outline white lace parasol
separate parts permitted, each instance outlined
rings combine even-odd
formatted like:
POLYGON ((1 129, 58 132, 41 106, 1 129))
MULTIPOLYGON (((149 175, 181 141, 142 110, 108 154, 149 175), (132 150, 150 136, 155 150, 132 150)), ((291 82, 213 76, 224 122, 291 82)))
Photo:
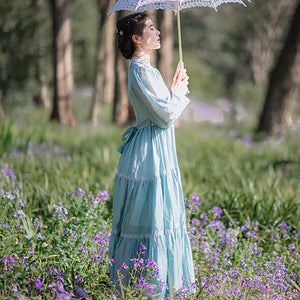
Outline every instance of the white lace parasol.
POLYGON ((110 15, 113 11, 126 10, 137 12, 140 12, 150 10, 166 9, 171 10, 177 13, 178 36, 179 50, 179 60, 182 61, 182 52, 181 37, 180 18, 179 11, 186 8, 199 7, 210 7, 215 9, 222 4, 229 3, 239 3, 246 6, 242 0, 118 0, 109 12, 110 15))
POLYGON ((122 10, 126 10, 138 12, 149 10, 165 9, 172 10, 177 13, 177 3, 178 5, 179 11, 186 8, 197 7, 210 7, 215 9, 222 4, 229 3, 239 3, 245 5, 242 0, 118 0, 109 12, 109 14, 115 11, 122 10))

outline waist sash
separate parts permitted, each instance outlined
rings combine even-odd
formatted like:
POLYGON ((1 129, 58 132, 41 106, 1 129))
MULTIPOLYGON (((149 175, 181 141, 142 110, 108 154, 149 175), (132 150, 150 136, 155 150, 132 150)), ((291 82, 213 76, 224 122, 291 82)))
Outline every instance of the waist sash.
POLYGON ((123 144, 116 150, 120 153, 124 153, 123 152, 125 148, 133 137, 136 134, 137 130, 148 127, 153 126, 155 126, 155 124, 149 120, 144 120, 136 125, 129 128, 122 134, 122 138, 123 144))

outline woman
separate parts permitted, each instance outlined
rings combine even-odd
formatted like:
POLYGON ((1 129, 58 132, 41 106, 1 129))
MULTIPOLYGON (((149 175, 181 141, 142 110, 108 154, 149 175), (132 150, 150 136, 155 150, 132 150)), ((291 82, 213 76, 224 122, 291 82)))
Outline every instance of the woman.
MULTIPOLYGON (((159 279, 166 283, 167 289, 174 288, 179 289, 185 286, 191 290, 190 285, 195 281, 191 249, 186 229, 184 201, 177 158, 173 124, 191 101, 185 96, 188 92, 188 77, 185 69, 178 65, 170 91, 166 86, 159 71, 150 65, 150 57, 152 51, 160 48, 160 32, 156 30, 149 16, 143 13, 137 13, 125 17, 118 21, 117 25, 118 33, 118 47, 124 57, 131 60, 128 82, 128 95, 133 105, 138 125, 127 130, 123 136, 124 144, 118 149, 121 155, 115 180, 113 206, 113 220, 112 233, 109 248, 109 255, 114 262, 110 267, 110 278, 117 283, 118 278, 117 273, 119 266, 123 264, 132 265, 130 259, 136 257, 141 245, 146 245, 145 257, 156 262, 159 269, 159 279)), ((163 298, 164 290, 161 296, 163 298)))

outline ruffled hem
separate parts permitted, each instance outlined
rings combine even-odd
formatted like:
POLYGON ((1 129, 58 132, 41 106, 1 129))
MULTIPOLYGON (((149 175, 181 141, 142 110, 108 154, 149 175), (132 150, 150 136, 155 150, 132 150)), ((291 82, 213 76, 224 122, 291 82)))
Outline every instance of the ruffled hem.
MULTIPOLYGON (((109 256, 113 259, 114 263, 109 268, 111 280, 117 283, 118 279, 117 272, 120 266, 125 263, 129 268, 129 270, 132 270, 133 266, 131 259, 139 257, 150 261, 154 261, 158 267, 159 273, 155 280, 154 284, 157 286, 157 292, 160 299, 164 299, 164 295, 168 293, 168 289, 172 288, 179 289, 184 286, 191 292, 193 292, 191 285, 195 280, 192 255, 189 238, 184 224, 182 228, 174 228, 173 232, 162 235, 153 235, 149 238, 145 237, 135 238, 126 236, 121 233, 117 234, 112 233, 109 248, 109 256), (144 250, 144 254, 138 253, 142 243, 148 249, 144 250)), ((127 270, 121 272, 124 277, 123 284, 128 285, 130 278, 129 271, 127 270)))

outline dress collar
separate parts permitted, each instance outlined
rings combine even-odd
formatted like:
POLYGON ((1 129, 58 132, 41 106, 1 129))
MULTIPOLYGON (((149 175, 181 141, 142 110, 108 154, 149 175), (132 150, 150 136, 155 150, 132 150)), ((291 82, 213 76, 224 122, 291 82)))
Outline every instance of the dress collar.
POLYGON ((132 58, 132 62, 140 62, 148 66, 151 66, 152 68, 151 64, 149 64, 139 57, 137 56, 133 56, 132 58))

